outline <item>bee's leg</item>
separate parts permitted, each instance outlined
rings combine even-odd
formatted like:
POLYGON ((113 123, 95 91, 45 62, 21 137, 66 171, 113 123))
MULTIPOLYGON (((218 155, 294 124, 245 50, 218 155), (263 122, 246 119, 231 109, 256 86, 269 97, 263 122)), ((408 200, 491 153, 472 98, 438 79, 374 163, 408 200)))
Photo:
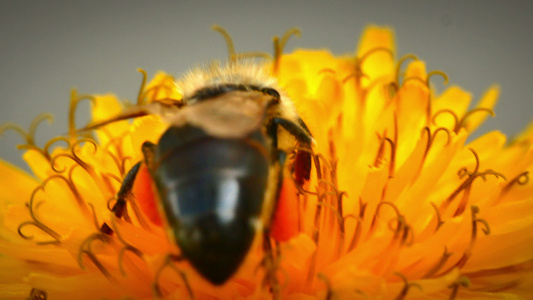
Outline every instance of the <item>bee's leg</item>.
POLYGON ((269 187, 270 191, 269 194, 270 198, 265 200, 272 203, 267 212, 268 215, 264 221, 263 245, 265 256, 263 262, 266 272, 265 283, 269 285, 275 299, 280 297, 280 286, 276 276, 279 267, 280 251, 280 247, 274 247, 270 232, 273 215, 275 211, 280 194, 283 181, 283 172, 287 154, 278 148, 278 130, 279 126, 283 127, 289 134, 293 135, 297 142, 299 147, 304 148, 297 151, 292 167, 296 182, 301 185, 310 178, 311 166, 311 146, 315 142, 309 130, 303 121, 299 117, 296 123, 290 120, 278 117, 271 119, 267 126, 267 134, 271 140, 271 161, 272 161, 269 187))
POLYGON ((280 125, 292 135, 294 136, 298 143, 298 147, 303 149, 297 149, 295 158, 291 167, 296 183, 301 187, 304 183, 310 179, 311 167, 312 160, 311 147, 314 142, 311 132, 301 118, 298 118, 298 123, 282 118, 273 118, 272 122, 280 125))
POLYGON ((309 129, 303 120, 299 117, 298 118, 298 126, 299 124, 301 128, 302 127, 307 134, 312 137, 312 135, 309 129))
MULTIPOLYGON (((125 220, 130 220, 127 211, 126 198, 131 194, 135 180, 143 163, 148 166, 149 170, 153 169, 153 156, 155 145, 150 142, 145 142, 142 147, 142 151, 144 156, 144 160, 137 163, 129 170, 121 184, 121 186, 116 196, 116 201, 111 210, 116 217, 119 218, 124 217, 125 220)), ((113 231, 106 222, 99 228, 102 233, 110 235, 113 231)))
MULTIPOLYGON (((140 168, 142 162, 138 162, 129 170, 121 184, 121 186, 116 196, 116 201, 111 210, 116 217, 119 218, 123 217, 128 220, 129 218, 126 209, 126 198, 130 195, 135 179, 140 168)), ((110 235, 114 231, 105 223, 99 228, 102 233, 110 235)))
POLYGON ((270 194, 269 192, 270 199, 265 200, 270 203, 267 215, 264 220, 263 235, 263 245, 264 257, 262 263, 266 273, 264 280, 264 284, 270 287, 274 299, 279 299, 280 295, 280 285, 276 275, 279 267, 280 251, 280 247, 274 247, 275 240, 271 236, 271 225, 274 213, 280 193, 281 187, 283 180, 283 167, 286 157, 286 152, 277 149, 274 151, 277 158, 271 167, 273 173, 269 184, 270 194))
POLYGON ((144 162, 147 166, 149 170, 152 174, 155 169, 155 161, 154 163, 155 149, 156 145, 154 143, 147 141, 145 141, 142 146, 142 151, 144 159, 144 162))
POLYGON ((314 140, 309 130, 305 124, 301 119, 298 119, 298 124, 294 122, 287 119, 276 117, 271 120, 271 122, 281 126, 296 138, 299 143, 310 146, 314 141, 314 140))
POLYGON ((269 180, 266 203, 268 204, 263 221, 263 242, 264 258, 262 263, 266 273, 264 279, 264 283, 270 287, 274 299, 280 299, 280 286, 276 274, 279 268, 280 260, 280 248, 273 245, 273 240, 270 233, 273 217, 280 194, 283 181, 283 171, 287 155, 285 151, 278 149, 278 125, 281 125, 279 121, 285 119, 279 119, 273 118, 267 126, 267 134, 271 140, 271 162, 269 180))

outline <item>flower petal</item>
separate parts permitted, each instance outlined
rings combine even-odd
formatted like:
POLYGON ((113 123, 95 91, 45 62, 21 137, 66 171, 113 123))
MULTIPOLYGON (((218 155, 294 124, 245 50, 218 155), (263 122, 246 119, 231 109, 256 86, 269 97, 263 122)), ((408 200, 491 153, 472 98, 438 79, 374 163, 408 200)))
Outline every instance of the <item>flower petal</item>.
MULTIPOLYGON (((492 111, 497 102, 499 96, 500 90, 498 86, 494 85, 489 88, 485 93, 477 105, 475 109, 487 109, 492 111)), ((468 132, 472 132, 480 126, 485 120, 489 115, 486 113, 477 113, 473 114, 467 118, 464 125, 468 132)))
MULTIPOLYGON (((363 33, 362 38, 361 36, 357 52, 357 57, 361 58, 368 55, 362 63, 363 74, 365 74, 371 79, 375 79, 382 76, 392 77, 394 68, 394 63, 393 58, 395 51, 395 44, 392 29, 386 27, 368 26, 363 33), (389 53, 385 51, 377 50, 375 49, 388 49, 389 53), (371 51, 375 51, 376 52, 369 55, 371 51)), ((370 80, 366 80, 366 84, 369 84, 370 80)))

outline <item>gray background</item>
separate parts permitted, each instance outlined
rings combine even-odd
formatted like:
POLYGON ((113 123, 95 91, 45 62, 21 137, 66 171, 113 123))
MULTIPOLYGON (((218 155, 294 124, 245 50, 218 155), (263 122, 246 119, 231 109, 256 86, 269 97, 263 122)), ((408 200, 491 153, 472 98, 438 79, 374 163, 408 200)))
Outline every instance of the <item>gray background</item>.
MULTIPOLYGON (((26 128, 38 112, 49 111, 56 115, 56 123, 39 127, 37 144, 41 145, 52 136, 65 133, 70 89, 76 86, 80 93, 97 93, 114 92, 122 98, 135 99, 141 76, 135 70, 141 66, 151 75, 161 69, 178 76, 196 63, 226 58, 226 46, 220 35, 209 29, 213 22, 222 25, 231 33, 238 51, 271 50, 271 38, 297 25, 302 31, 302 38, 289 41, 287 52, 298 47, 327 48, 337 54, 353 52, 363 28, 368 22, 395 27, 399 55, 414 52, 427 62, 428 70, 439 69, 446 71, 452 83, 456 83, 473 93, 476 101, 492 83, 499 83, 503 90, 496 111, 497 117, 487 121, 477 134, 498 129, 509 135, 515 134, 531 121, 532 52, 533 2, 529 1, 381 1, 360 3, 353 1, 217 1, 190 1, 174 2, 152 1, 47 2, 35 1, 2 1, 0 13, 0 123, 14 121, 26 128)), ((25 165, 15 147, 22 140, 14 132, 8 132, 0 140, 0 157, 21 166, 25 165)), ((87 118, 88 103, 83 103, 78 114, 82 124, 87 118)), ((434 82, 441 91, 443 82, 437 77, 434 82)))

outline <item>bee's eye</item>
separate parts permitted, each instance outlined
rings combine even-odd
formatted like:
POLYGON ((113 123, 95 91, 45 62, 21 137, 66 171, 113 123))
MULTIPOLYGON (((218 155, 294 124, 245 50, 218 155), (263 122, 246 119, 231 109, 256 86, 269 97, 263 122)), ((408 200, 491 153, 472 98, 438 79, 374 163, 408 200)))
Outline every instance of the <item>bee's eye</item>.
POLYGON ((261 91, 263 93, 272 96, 273 98, 274 99, 278 101, 280 100, 280 95, 278 91, 272 88, 262 88, 261 91))

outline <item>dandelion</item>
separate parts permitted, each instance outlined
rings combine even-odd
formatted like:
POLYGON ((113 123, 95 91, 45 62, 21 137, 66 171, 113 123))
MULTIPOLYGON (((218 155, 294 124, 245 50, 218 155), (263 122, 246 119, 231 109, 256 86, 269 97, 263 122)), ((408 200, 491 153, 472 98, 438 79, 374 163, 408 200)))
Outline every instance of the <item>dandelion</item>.
MULTIPOLYGON (((533 186, 529 181, 529 173, 533 168, 533 126, 508 143, 501 132, 490 132, 469 143, 466 138, 492 113, 500 90, 490 87, 475 107, 469 110, 471 95, 454 85, 437 95, 430 81, 434 76, 448 77, 441 71, 426 72, 424 63, 412 54, 396 59, 391 29, 367 27, 355 56, 334 56, 327 51, 301 50, 276 57, 271 72, 291 97, 317 142, 312 152, 313 165, 311 180, 286 193, 276 212, 274 229, 287 236, 286 240, 276 243, 275 286, 265 287, 262 246, 259 238, 237 273, 223 286, 213 286, 196 273, 186 261, 174 261, 170 255, 177 247, 168 241, 165 229, 153 219, 143 203, 128 199, 126 216, 117 219, 110 211, 123 178, 131 166, 142 158, 141 146, 146 140, 156 143, 166 126, 159 116, 152 115, 109 123, 85 135, 76 130, 75 113, 79 101, 91 101, 93 122, 108 120, 123 111, 123 104, 114 95, 71 95, 68 134, 51 140, 41 147, 35 144, 34 133, 40 122, 52 118, 45 114, 38 116, 27 131, 12 124, 5 125, 0 131, 11 129, 24 135, 23 157, 34 173, 33 177, 5 162, 1 161, 0 232, 0 299, 185 299, 269 299, 275 296, 284 299, 380 299, 529 298, 533 293, 533 186)), ((147 84, 145 73, 137 104, 156 102, 180 103, 179 81, 161 72, 147 84)), ((287 40, 276 39, 278 53, 287 40)))

